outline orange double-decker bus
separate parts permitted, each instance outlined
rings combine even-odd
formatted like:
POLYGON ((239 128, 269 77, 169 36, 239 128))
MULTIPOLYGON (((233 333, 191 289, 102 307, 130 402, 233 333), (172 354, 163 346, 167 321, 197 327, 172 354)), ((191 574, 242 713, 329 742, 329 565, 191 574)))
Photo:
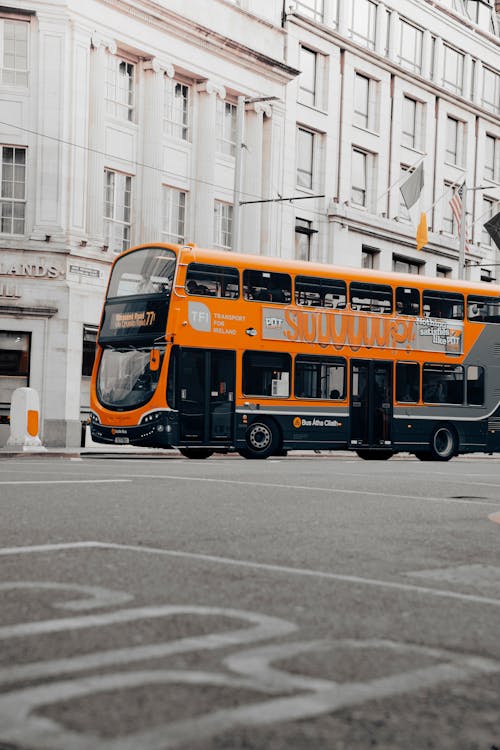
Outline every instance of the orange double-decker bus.
POLYGON ((328 450, 349 449, 365 459, 386 459, 398 452, 409 452, 424 460, 447 460, 458 454, 478 451, 490 453, 500 450, 500 287, 490 285, 278 259, 166 244, 138 246, 118 256, 113 265, 101 322, 91 390, 91 436, 97 443, 178 448, 186 457, 205 458, 216 452, 236 451, 246 458, 264 458, 295 449, 328 450))

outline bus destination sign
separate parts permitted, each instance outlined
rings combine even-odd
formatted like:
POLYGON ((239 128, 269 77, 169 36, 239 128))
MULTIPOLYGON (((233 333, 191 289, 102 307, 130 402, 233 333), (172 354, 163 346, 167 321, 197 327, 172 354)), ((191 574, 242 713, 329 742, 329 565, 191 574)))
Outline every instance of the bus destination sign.
POLYGON ((134 337, 147 338, 155 338, 165 332, 167 309, 164 300, 141 299, 107 303, 105 309, 104 317, 98 341, 107 341, 113 339, 134 337))

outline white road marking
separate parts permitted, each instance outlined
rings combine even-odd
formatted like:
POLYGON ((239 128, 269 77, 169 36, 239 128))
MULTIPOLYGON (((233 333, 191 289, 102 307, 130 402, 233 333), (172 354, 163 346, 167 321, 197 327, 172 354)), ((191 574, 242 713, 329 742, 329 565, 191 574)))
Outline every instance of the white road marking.
POLYGON ((81 479, 47 480, 20 480, 0 481, 0 485, 34 485, 57 484, 88 484, 111 483, 118 483, 131 482, 131 479, 116 478, 118 479, 81 479))
POLYGON ((72 584, 71 583, 24 581, 0 582, 0 591, 21 590, 35 590, 66 591, 79 593, 86 598, 51 604, 53 607, 68 610, 77 611, 93 609, 111 606, 116 606, 127 602, 134 598, 131 594, 94 586, 72 584))
MULTIPOLYGON (((351 575, 334 573, 323 571, 250 561, 205 554, 158 548, 101 542, 80 542, 75 544, 39 545, 33 547, 13 548, 0 549, 0 555, 23 554, 34 552, 56 551, 74 548, 90 548, 126 551, 195 560, 211 563, 264 571, 274 573, 336 581, 359 585, 390 589, 442 598, 454 599, 460 601, 491 605, 496 607, 500 606, 500 599, 420 586, 412 584, 393 581, 387 581, 351 575)), ((54 626, 61 621, 57 619, 54 626)))
POLYGON ((215 483, 228 484, 240 486, 250 486, 256 488, 261 487, 265 488, 306 491, 310 493, 327 493, 331 495, 350 494, 394 499, 427 502, 440 502, 454 504, 485 505, 498 507, 500 501, 471 500, 456 498, 443 498, 428 496, 417 496, 386 493, 382 491, 373 491, 357 489, 329 488, 288 484, 274 483, 203 477, 194 477, 168 474, 160 475, 121 474, 121 476, 143 479, 180 480, 190 482, 215 483))
POLYGON ((495 586, 500 589, 500 567, 491 565, 479 564, 472 564, 470 565, 462 565, 407 572, 405 575, 416 578, 422 578, 437 581, 444 581, 457 584, 479 586, 484 585, 491 586, 495 586))
MULTIPOLYGON (((53 750, 135 750, 167 750, 184 746, 245 726, 265 726, 282 722, 316 718, 340 709, 393 696, 500 672, 500 662, 484 658, 436 651, 436 657, 442 660, 437 664, 360 682, 337 683, 332 680, 321 680, 293 675, 271 667, 272 661, 306 651, 325 648, 325 642, 280 645, 259 650, 242 654, 233 657, 232 665, 238 676, 215 672, 156 670, 122 672, 51 683, 6 693, 0 696, 0 729, 3 741, 20 743, 36 750, 49 747, 53 750), (69 730, 55 720, 35 714, 40 707, 110 691, 119 691, 123 694, 126 689, 167 684, 211 685, 254 690, 261 693, 282 692, 284 696, 273 697, 167 723, 145 730, 110 739, 69 730), (295 688, 303 690, 292 696, 285 694, 295 688)), ((329 645, 331 650, 349 646, 353 648, 383 648, 383 641, 332 641, 329 645)), ((388 642, 387 651, 419 653, 418 647, 388 642)), ((428 649, 422 648, 422 656, 428 656, 428 649)))

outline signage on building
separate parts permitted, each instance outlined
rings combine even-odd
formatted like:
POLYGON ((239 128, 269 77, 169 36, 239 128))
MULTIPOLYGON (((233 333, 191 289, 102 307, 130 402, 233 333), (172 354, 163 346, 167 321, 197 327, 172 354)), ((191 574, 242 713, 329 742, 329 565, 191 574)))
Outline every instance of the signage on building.
POLYGON ((90 268, 82 266, 70 264, 69 268, 69 272, 82 276, 93 278, 100 278, 100 270, 95 268, 90 268))
POLYGON ((64 273, 54 265, 41 261, 30 263, 32 262, 0 261, 0 275, 4 276, 36 278, 46 278, 53 279, 58 277, 64 273))

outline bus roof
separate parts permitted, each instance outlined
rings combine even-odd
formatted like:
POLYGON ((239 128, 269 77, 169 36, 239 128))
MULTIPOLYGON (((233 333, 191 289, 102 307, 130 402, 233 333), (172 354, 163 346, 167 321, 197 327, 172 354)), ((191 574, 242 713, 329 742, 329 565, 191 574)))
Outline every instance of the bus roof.
POLYGON ((151 247, 165 247, 177 252, 183 263, 194 262, 226 265, 242 270, 247 268, 285 273, 301 274, 311 276, 340 278, 347 281, 351 280, 396 285, 405 285, 422 288, 449 289, 449 291, 480 293, 495 296, 500 295, 500 285, 476 281, 460 280, 420 275, 336 265, 318 262, 294 260, 254 254, 235 253, 226 250, 201 248, 195 245, 179 245, 159 242, 145 244, 129 249, 126 253, 142 248, 151 247))

